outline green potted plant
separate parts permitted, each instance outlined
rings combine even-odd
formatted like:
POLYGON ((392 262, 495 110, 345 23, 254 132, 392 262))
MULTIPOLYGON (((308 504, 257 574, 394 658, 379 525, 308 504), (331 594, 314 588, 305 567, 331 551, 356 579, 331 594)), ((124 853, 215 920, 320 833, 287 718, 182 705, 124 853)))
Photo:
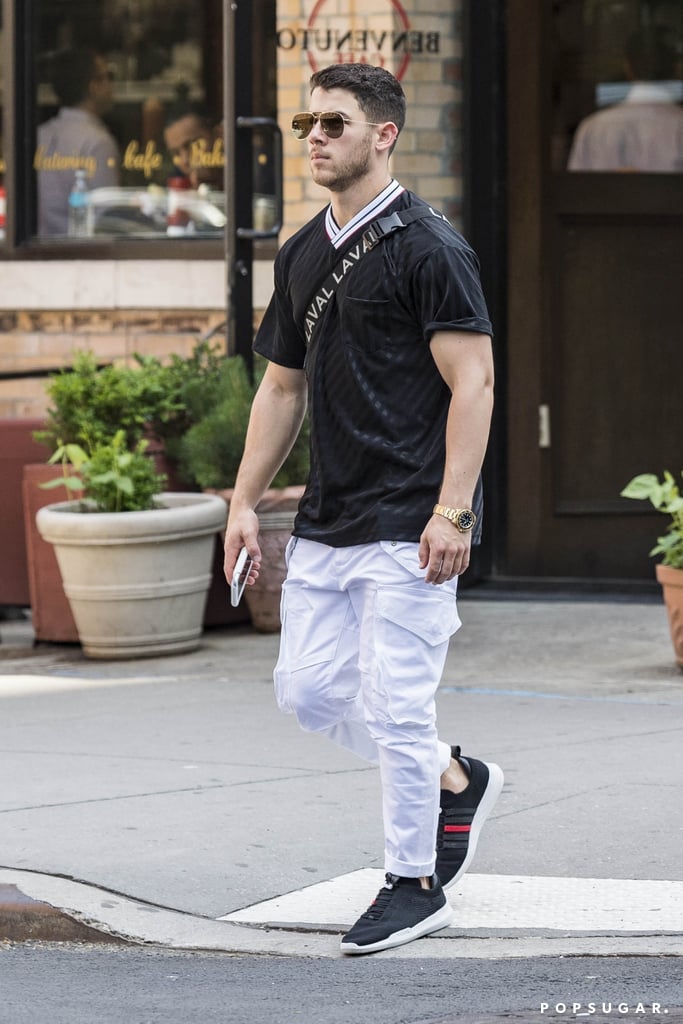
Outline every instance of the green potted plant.
MULTIPOLYGON (((109 444, 118 431, 124 431, 126 449, 134 451, 144 437, 150 442, 145 452, 168 477, 171 491, 198 489, 193 480, 181 478, 177 470, 177 453, 180 437, 205 410, 217 401, 216 388, 221 360, 220 347, 202 338, 187 358, 174 355, 163 361, 155 357, 135 356, 134 366, 120 363, 99 366, 92 351, 76 351, 71 366, 50 377, 46 388, 49 406, 44 424, 33 436, 50 451, 72 445, 89 452, 96 446, 109 444)), ((37 510, 49 500, 41 486, 54 475, 54 467, 41 462, 24 468, 23 502, 29 588, 35 638, 40 641, 77 642, 78 631, 65 595, 54 551, 39 535, 35 523, 37 510)), ((207 609, 207 620, 217 624, 235 616, 229 608, 219 563, 220 550, 217 542, 214 554, 214 577, 207 609)))
MULTIPOLYGON (((253 378, 249 373, 243 359, 239 356, 225 358, 220 369, 220 381, 216 392, 220 397, 182 437, 178 451, 180 474, 197 481, 198 485, 212 492, 219 492, 229 503, 243 451, 252 401, 266 366, 265 360, 256 356, 253 378)), ((260 528, 259 540, 263 557, 260 574, 256 584, 245 589, 245 598, 254 628, 262 632, 273 632, 280 628, 280 592, 286 573, 284 553, 293 528, 295 516, 308 474, 308 424, 304 424, 295 445, 257 508, 260 528)))
MULTIPOLYGON (((72 365, 51 376, 45 386, 49 405, 44 423, 33 435, 35 440, 46 447, 46 457, 62 444, 91 445, 112 437, 120 428, 124 431, 128 446, 133 447, 142 436, 149 406, 143 390, 146 383, 140 375, 132 379, 130 369, 121 365, 99 366, 91 351, 76 351, 72 365)), ((23 504, 30 600, 35 641, 62 642, 78 642, 78 631, 69 602, 66 597, 53 547, 41 538, 36 525, 36 514, 41 507, 55 498, 44 491, 43 484, 55 477, 54 467, 45 461, 23 467, 23 504)))
POLYGON ((644 474, 634 477, 621 492, 622 497, 640 500, 649 500, 653 507, 669 517, 668 526, 650 552, 651 556, 661 555, 661 560, 656 566, 657 579, 662 586, 677 663, 683 669, 683 497, 679 484, 669 471, 664 471, 661 479, 653 474, 644 474))
POLYGON ((190 492, 162 492, 163 479, 146 453, 147 441, 139 440, 133 449, 128 446, 125 429, 117 430, 110 439, 99 440, 86 447, 73 443, 60 444, 49 462, 62 464, 62 476, 44 486, 63 486, 79 495, 74 499, 44 506, 37 512, 36 523, 40 535, 53 546, 85 656, 96 658, 127 658, 180 653, 196 648, 200 641, 205 600, 211 580, 211 566, 215 536, 226 521, 226 504, 219 496, 190 492))
POLYGON ((197 482, 186 464, 180 466, 180 451, 182 440, 189 430, 200 421, 221 401, 224 385, 223 364, 227 360, 220 347, 207 338, 197 342, 190 356, 182 357, 173 353, 165 362, 153 356, 135 356, 136 363, 147 383, 146 429, 153 440, 161 443, 166 461, 184 483, 195 486, 197 482))
POLYGON ((220 396, 222 356, 218 346, 205 339, 197 342, 190 356, 182 357, 173 353, 165 362, 154 356, 134 355, 135 365, 113 364, 98 367, 94 354, 86 350, 76 352, 71 367, 51 377, 47 387, 50 403, 44 428, 36 432, 35 438, 52 449, 65 444, 88 445, 113 436, 116 431, 123 430, 128 448, 133 448, 145 436, 151 443, 151 452, 164 455, 166 471, 175 472, 181 439, 188 429, 218 403, 220 396))
MULTIPOLYGON (((265 360, 256 356, 253 377, 249 373, 242 356, 232 356, 223 359, 208 399, 204 396, 203 409, 194 408, 194 423, 185 430, 176 449, 180 471, 183 477, 195 480, 200 487, 207 489, 229 490, 233 488, 242 456, 252 402, 266 367, 265 360)), ((305 424, 290 454, 271 484, 276 491, 292 486, 299 486, 306 480, 308 472, 308 432, 305 424)))
POLYGON ((154 464, 146 455, 147 441, 141 439, 132 450, 128 449, 124 430, 118 430, 109 442, 100 442, 92 447, 90 454, 80 445, 73 443, 60 444, 48 461, 49 465, 61 464, 62 475, 44 483, 43 489, 48 490, 63 486, 69 491, 77 492, 81 504, 78 508, 74 503, 74 511, 91 511, 112 513, 148 510, 156 506, 156 496, 162 491, 166 477, 157 473, 154 464))
POLYGON ((133 448, 145 433, 147 424, 161 402, 165 400, 153 375, 121 364, 98 365, 92 351, 82 350, 74 353, 72 366, 50 377, 46 389, 50 402, 44 427, 35 434, 36 439, 53 450, 61 445, 73 444, 85 447, 113 437, 118 430, 123 431, 127 447, 133 448))

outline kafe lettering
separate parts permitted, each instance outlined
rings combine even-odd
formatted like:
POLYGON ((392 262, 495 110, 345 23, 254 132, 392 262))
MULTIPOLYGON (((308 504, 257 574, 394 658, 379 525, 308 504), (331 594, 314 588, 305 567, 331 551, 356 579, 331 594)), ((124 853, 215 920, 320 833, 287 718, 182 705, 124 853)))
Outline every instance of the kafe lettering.
POLYGON ((126 170, 143 171, 144 176, 147 180, 163 165, 163 155, 157 151, 154 140, 148 141, 144 150, 141 149, 140 143, 136 140, 132 140, 128 145, 124 154, 123 165, 126 170))

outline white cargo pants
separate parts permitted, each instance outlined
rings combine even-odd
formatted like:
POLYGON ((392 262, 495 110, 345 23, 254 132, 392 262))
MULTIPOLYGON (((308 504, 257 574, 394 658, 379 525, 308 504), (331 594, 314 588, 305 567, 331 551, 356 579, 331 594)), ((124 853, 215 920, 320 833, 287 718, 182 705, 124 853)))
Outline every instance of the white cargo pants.
POLYGON ((431 876, 435 861, 435 840, 439 809, 439 778, 450 762, 450 747, 437 738, 435 696, 444 666, 449 639, 460 626, 456 603, 457 578, 442 585, 425 584, 415 543, 383 542, 338 548, 293 537, 287 550, 288 575, 283 587, 280 652, 274 674, 276 698, 281 711, 295 714, 302 729, 320 732, 370 762, 379 764, 382 786, 385 841, 385 870, 406 877, 431 876))

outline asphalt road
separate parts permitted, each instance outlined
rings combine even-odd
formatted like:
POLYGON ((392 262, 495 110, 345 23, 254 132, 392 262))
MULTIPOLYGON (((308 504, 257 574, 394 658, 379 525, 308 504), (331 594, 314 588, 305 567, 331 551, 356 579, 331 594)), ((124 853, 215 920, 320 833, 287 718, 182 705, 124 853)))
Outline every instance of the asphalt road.
POLYGON ((508 960, 394 960, 381 954, 366 958, 327 960, 172 953, 162 949, 24 944, 0 946, 0 1024, 295 1024, 465 1024, 487 1024, 504 1019, 525 1024, 555 1024, 566 1021, 683 1024, 683 985, 678 958, 662 957, 543 958, 508 960))

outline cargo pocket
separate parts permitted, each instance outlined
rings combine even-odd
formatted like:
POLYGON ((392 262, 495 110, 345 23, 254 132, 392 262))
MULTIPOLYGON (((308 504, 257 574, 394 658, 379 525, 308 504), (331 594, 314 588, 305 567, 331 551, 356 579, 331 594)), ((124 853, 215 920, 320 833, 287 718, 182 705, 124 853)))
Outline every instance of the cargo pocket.
POLYGON ((434 697, 443 671, 450 638, 460 626, 454 590, 442 590, 417 581, 403 586, 386 586, 378 589, 374 611, 374 647, 370 672, 373 712, 378 721, 406 728, 431 726, 434 715, 434 697))
POLYGON ((461 624, 458 613, 455 595, 451 589, 440 591, 439 587, 426 585, 418 590, 408 587, 384 587, 379 589, 377 594, 376 609, 378 616, 388 624, 387 632, 395 633, 397 638, 403 633, 407 634, 405 642, 412 645, 412 637, 416 637, 432 647, 444 643, 457 631, 461 624))
POLYGON ((298 711, 306 701, 302 696, 307 692, 316 700, 330 688, 330 669, 335 660, 342 637, 347 609, 342 602, 330 601, 326 607, 321 607, 320 596, 313 600, 311 590, 286 581, 283 586, 281 603, 282 615, 282 627, 279 656, 274 673, 275 694, 279 708, 286 713, 298 711))

